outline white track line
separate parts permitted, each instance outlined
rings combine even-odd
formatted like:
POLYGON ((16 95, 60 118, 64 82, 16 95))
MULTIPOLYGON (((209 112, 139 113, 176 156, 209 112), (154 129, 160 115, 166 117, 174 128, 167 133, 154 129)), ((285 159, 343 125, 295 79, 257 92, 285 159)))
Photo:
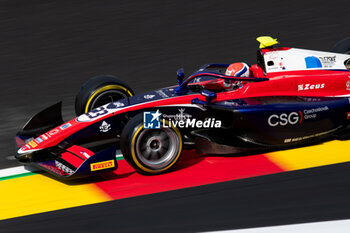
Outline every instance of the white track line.
POLYGON ((329 232, 336 233, 350 233, 350 220, 336 220, 334 221, 329 221, 309 223, 297 224, 286 225, 267 227, 254 228, 237 230, 217 231, 213 231, 210 233, 282 233, 280 232, 289 233, 331 233, 329 232))
POLYGON ((38 171, 38 169, 34 167, 26 166, 20 166, 16 167, 8 168, 0 170, 0 178, 2 178, 10 176, 19 175, 27 173, 29 173, 33 172, 38 171))
MULTIPOLYGON (((41 170, 35 167, 27 166, 16 166, 18 167, 14 167, 3 169, 0 170, 0 178, 3 178, 11 176, 18 175, 35 172, 41 170)), ((123 157, 120 150, 117 150, 116 153, 116 158, 120 158, 123 157)))
POLYGON ((123 156, 120 150, 117 150, 116 153, 116 158, 120 158, 123 157, 123 156))

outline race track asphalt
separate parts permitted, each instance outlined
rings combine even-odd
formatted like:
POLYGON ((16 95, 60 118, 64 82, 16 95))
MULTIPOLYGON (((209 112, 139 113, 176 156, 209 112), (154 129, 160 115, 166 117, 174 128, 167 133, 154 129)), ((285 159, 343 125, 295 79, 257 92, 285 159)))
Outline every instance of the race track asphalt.
MULTIPOLYGON (((42 109, 60 100, 64 102, 64 116, 67 120, 74 116, 74 98, 81 84, 89 78, 99 74, 114 74, 128 83, 138 93, 176 83, 176 68, 184 67, 187 74, 203 64, 214 62, 227 63, 241 61, 255 63, 257 43, 254 39, 260 35, 276 35, 283 46, 328 50, 338 41, 349 36, 349 1, 328 1, 240 1, 168 1, 152 0, 148 1, 72 0, 0 0, 0 79, 1 83, 0 144, 0 169, 19 165, 12 158, 15 152, 12 138, 28 118, 42 109)), ((349 163, 228 182, 116 201, 7 220, 0 222, 0 232, 172 232, 201 231, 350 218, 350 180, 349 163)))

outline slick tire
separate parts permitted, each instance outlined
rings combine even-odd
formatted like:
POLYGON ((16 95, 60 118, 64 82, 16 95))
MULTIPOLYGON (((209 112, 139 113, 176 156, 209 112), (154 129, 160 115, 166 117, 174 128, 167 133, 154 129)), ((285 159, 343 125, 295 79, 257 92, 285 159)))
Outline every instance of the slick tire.
POLYGON ((75 102, 75 111, 77 116, 88 112, 93 109, 101 106, 105 104, 119 100, 128 97, 135 95, 133 91, 128 85, 117 78, 111 75, 100 75, 102 76, 97 76, 90 79, 82 85, 76 97, 75 102))
POLYGON ((332 49, 331 48, 331 52, 347 54, 350 54, 350 37, 345 39, 344 39, 336 43, 332 49))
POLYGON ((180 131, 175 127, 163 127, 163 121, 168 125, 168 121, 162 120, 160 129, 145 129, 143 123, 143 114, 141 113, 132 118, 127 124, 123 130, 120 142, 122 154, 128 163, 139 173, 148 175, 152 175, 164 173, 170 170, 177 162, 182 152, 183 142, 180 131))

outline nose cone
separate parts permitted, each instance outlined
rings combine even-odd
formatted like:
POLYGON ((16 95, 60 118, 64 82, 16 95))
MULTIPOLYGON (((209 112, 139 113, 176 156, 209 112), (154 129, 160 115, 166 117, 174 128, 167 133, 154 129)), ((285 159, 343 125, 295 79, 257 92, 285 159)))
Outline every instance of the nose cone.
POLYGON ((39 149, 29 149, 25 146, 24 146, 17 151, 17 155, 21 155, 30 153, 36 151, 41 150, 39 149))
POLYGON ((33 156, 35 152, 40 150, 43 148, 39 148, 39 144, 44 141, 44 140, 40 138, 41 136, 35 139, 34 139, 23 146, 18 150, 16 155, 15 156, 16 159, 21 162, 25 163, 30 162, 30 160, 33 156))
POLYGON ((44 140, 41 138, 42 136, 38 137, 37 138, 32 140, 20 148, 17 152, 17 154, 26 154, 30 152, 32 152, 38 150, 39 144, 41 144, 44 140))
POLYGON ((34 153, 35 152, 41 149, 29 149, 25 146, 24 146, 18 150, 16 156, 15 154, 15 158, 20 162, 24 162, 23 163, 29 162, 32 157, 34 153))

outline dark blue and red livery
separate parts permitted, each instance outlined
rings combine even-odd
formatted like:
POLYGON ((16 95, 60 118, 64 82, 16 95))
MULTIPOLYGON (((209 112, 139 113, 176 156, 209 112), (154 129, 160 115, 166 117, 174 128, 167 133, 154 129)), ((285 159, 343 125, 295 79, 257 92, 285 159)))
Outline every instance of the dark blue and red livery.
POLYGON ((20 162, 33 165, 59 177, 68 178, 82 177, 117 169, 116 151, 120 149, 126 160, 139 172, 146 174, 157 174, 168 171, 178 160, 184 149, 193 149, 206 154, 217 154, 252 153, 264 150, 277 150, 291 147, 302 146, 321 141, 347 137, 349 133, 350 113, 350 56, 347 51, 324 52, 283 47, 277 49, 269 38, 260 38, 261 47, 258 51, 258 63, 250 66, 250 77, 234 77, 225 75, 225 71, 229 64, 209 64, 202 67, 185 79, 183 69, 178 71, 178 85, 135 95, 129 86, 112 76, 101 76, 93 78, 83 85, 76 99, 76 107, 77 117, 64 123, 61 116, 61 103, 56 104, 35 115, 15 137, 19 149, 16 157, 20 162))

